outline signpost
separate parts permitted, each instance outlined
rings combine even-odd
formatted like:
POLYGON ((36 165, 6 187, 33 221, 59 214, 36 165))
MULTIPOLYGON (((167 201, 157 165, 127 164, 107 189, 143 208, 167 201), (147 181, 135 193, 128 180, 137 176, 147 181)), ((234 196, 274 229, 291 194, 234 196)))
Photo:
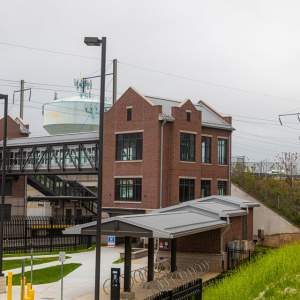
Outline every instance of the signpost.
POLYGON ((114 247, 115 245, 115 236, 108 236, 108 247, 114 247))
POLYGON ((31 248, 31 291, 33 288, 33 248, 31 248))
POLYGON ((63 300, 63 262, 64 264, 66 257, 65 259, 65 255, 66 253, 64 252, 59 252, 59 261, 62 263, 61 268, 61 300, 63 300))

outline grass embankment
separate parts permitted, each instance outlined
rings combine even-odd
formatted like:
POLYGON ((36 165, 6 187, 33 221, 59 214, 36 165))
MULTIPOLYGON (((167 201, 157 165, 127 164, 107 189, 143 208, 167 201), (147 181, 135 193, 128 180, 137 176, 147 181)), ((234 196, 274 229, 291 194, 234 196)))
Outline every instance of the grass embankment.
MULTIPOLYGON (((76 253, 92 251, 95 250, 96 246, 95 244, 91 244, 93 245, 89 248, 87 250, 86 248, 82 249, 72 250, 65 250, 63 249, 58 251, 46 252, 34 252, 33 254, 34 256, 49 255, 57 255, 61 252, 66 252, 66 254, 72 254, 76 253)), ((26 256, 30 256, 31 254, 27 252, 28 253, 20 253, 4 254, 3 257, 11 257, 26 256)))
MULTIPOLYGON (((45 284, 55 282, 60 280, 61 278, 61 265, 57 265, 57 266, 50 267, 36 270, 33 271, 33 285, 45 284)), ((83 264, 75 263, 71 263, 69 264, 64 264, 63 269, 63 275, 65 276, 75 270, 83 264)), ((17 275, 13 275, 13 285, 20 285, 20 274, 15 274, 17 275)), ((29 271, 24 273, 24 277, 26 277, 26 284, 31 282, 31 272, 29 271)))
POLYGON ((269 178, 271 177, 261 177, 249 171, 235 169, 232 173, 232 182, 237 185, 250 195, 267 206, 277 211, 284 216, 291 222, 296 225, 300 226, 300 181, 294 180, 292 184, 283 177, 269 178))
POLYGON ((287 245, 281 248, 277 251, 273 251, 265 255, 259 260, 252 264, 240 267, 235 275, 225 278, 218 284, 204 288, 203 296, 203 300, 221 300, 260 299, 272 299, 276 300, 289 299, 300 299, 300 243, 296 243, 291 245, 287 245))
MULTIPOLYGON (((21 268, 22 264, 22 259, 15 259, 11 260, 3 260, 3 270, 11 270, 17 268, 21 268)), ((33 258, 33 265, 37 265, 46 263, 54 261, 58 261, 58 258, 56 257, 43 257, 41 258, 33 258)), ((30 258, 26 258, 25 261, 25 267, 31 265, 31 260, 30 258)), ((72 257, 66 256, 66 259, 68 259, 72 257)))

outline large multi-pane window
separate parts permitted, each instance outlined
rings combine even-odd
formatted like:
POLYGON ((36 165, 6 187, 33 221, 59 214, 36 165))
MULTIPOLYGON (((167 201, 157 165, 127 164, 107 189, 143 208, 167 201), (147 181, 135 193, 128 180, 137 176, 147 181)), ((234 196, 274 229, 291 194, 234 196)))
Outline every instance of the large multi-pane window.
POLYGON ((115 201, 141 201, 142 189, 142 178, 116 178, 115 181, 115 201))
POLYGON ((201 198, 206 197, 211 195, 211 180, 201 180, 201 198))
POLYGON ((116 136, 116 159, 117 161, 138 160, 142 160, 143 142, 143 133, 141 132, 136 132, 138 133, 134 133, 118 134, 116 136))
POLYGON ((180 179, 180 181, 179 186, 180 184, 179 201, 182 202, 187 201, 195 199, 195 179, 180 179))
POLYGON ((217 194, 220 195, 226 195, 227 182, 225 181, 218 181, 218 185, 217 194))
POLYGON ((211 163, 211 137, 203 136, 202 137, 202 163, 211 163))
POLYGON ((227 163, 227 139, 218 139, 218 164, 222 165, 226 165, 227 163))
POLYGON ((180 133, 180 161, 190 161, 194 162, 195 160, 195 134, 184 133, 180 133))

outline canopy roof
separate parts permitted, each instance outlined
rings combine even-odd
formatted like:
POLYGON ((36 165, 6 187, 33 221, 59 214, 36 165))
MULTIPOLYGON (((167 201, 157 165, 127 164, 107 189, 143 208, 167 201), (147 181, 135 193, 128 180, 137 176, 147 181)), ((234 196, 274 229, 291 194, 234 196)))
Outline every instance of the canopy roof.
MULTIPOLYGON (((259 204, 245 200, 229 196, 213 196, 185 202, 181 204, 159 210, 156 210, 149 214, 119 216, 106 219, 102 221, 102 235, 124 236, 141 237, 168 238, 171 239, 228 226, 227 222, 221 218, 233 217, 243 215, 247 215, 249 207, 259 206, 259 204)), ((96 222, 90 222, 90 223, 79 225, 65 229, 64 234, 96 235, 96 222)))

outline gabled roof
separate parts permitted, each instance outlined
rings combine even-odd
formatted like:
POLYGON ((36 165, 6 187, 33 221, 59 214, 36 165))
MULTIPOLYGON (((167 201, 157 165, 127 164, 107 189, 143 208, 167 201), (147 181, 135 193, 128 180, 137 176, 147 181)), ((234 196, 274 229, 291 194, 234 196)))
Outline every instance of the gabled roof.
POLYGON ((194 211, 198 211, 202 214, 214 214, 219 217, 231 217, 241 215, 246 215, 247 213, 246 209, 252 207, 260 206, 259 204, 246 200, 230 196, 220 196, 214 195, 216 196, 211 196, 194 200, 189 201, 173 206, 154 211, 153 213, 162 213, 180 211, 187 210, 194 211))
MULTIPOLYGON (((219 113, 217 113, 207 105, 206 106, 204 102, 201 101, 197 104, 193 103, 193 104, 198 111, 202 111, 202 125, 206 127, 210 127, 230 130, 234 130, 234 128, 220 117, 219 113)), ((150 101, 156 105, 162 105, 162 114, 169 117, 171 114, 172 107, 178 107, 182 102, 160 98, 150 96, 146 96, 150 101)))
MULTIPOLYGON (((221 219, 222 218, 239 216, 248 214, 248 210, 241 209, 260 205, 254 203, 230 196, 211 196, 186 202, 178 205, 154 211, 148 214, 119 216, 102 220, 102 234, 106 235, 123 236, 157 237, 160 238, 176 238, 182 236, 194 234, 200 232, 207 231, 228 226, 227 222, 221 219)), ((96 231, 96 222, 89 223, 65 229, 63 234, 88 234, 95 235, 96 231)))

